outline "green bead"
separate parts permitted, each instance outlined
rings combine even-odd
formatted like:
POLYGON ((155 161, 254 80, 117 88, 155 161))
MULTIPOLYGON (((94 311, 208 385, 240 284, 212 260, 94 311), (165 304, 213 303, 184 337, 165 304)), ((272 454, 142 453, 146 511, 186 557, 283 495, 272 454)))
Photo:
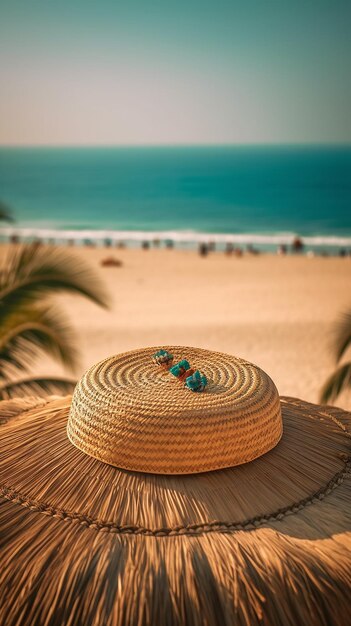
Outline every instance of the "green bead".
POLYGON ((167 351, 163 349, 161 349, 155 353, 152 358, 155 363, 160 365, 162 364, 166 364, 172 361, 173 359, 173 355, 167 351))
POLYGON ((200 374, 200 373, 197 369, 193 375, 186 378, 185 385, 191 390, 195 392, 199 392, 203 391, 207 384, 207 380, 205 376, 200 374))
POLYGON ((175 377, 178 377, 185 373, 189 368, 190 370, 190 366, 187 360, 183 359, 175 365, 169 370, 175 377))

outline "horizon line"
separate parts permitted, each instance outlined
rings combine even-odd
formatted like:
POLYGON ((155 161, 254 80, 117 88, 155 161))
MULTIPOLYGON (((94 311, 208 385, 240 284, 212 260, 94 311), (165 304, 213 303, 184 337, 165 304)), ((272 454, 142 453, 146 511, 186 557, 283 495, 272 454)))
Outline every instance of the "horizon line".
POLYGON ((351 140, 343 141, 328 142, 324 141, 308 142, 291 141, 283 142, 245 142, 240 143, 230 142, 220 142, 216 143, 212 142, 208 143, 204 142, 186 143, 133 143, 129 144, 107 143, 59 143, 7 144, 0 144, 0 149, 12 149, 21 148, 19 149, 51 148, 55 149, 62 148, 151 148, 182 148, 203 147, 207 148, 214 147, 281 147, 285 146, 300 147, 351 147, 351 140))

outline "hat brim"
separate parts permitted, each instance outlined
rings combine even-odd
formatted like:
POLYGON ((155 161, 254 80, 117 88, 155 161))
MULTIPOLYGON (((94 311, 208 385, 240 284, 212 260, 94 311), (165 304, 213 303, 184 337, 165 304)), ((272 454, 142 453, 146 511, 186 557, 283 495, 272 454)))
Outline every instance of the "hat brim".
POLYGON ((282 398, 284 434, 279 444, 264 456, 246 465, 193 476, 158 476, 128 472, 99 462, 76 449, 67 438, 66 427, 70 398, 65 398, 22 412, 1 428, 0 453, 0 547, 4 565, 0 573, 0 584, 12 589, 10 594, 0 594, 0 616, 7 616, 6 624, 53 623, 126 624, 222 624, 344 624, 348 602, 346 590, 351 590, 351 550, 350 415, 343 411, 312 405, 298 400, 282 398), (39 610, 43 621, 35 622, 35 615, 39 610))

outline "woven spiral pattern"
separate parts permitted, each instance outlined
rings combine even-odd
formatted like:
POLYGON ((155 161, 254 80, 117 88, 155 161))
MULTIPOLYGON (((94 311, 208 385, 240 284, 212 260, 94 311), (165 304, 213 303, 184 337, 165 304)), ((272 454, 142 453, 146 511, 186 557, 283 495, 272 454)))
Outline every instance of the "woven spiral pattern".
POLYGON ((243 360, 224 354, 200 349, 169 346, 168 350, 174 355, 174 363, 186 357, 193 368, 207 376, 208 384, 204 393, 193 393, 187 389, 162 366, 155 365, 151 359, 157 348, 149 348, 125 353, 107 359, 90 368, 78 383, 73 396, 67 428, 69 439, 80 450, 102 461, 127 470, 164 474, 190 474, 234 466, 253 460, 273 448, 282 436, 282 424, 280 402, 277 390, 270 377, 257 367, 243 360))

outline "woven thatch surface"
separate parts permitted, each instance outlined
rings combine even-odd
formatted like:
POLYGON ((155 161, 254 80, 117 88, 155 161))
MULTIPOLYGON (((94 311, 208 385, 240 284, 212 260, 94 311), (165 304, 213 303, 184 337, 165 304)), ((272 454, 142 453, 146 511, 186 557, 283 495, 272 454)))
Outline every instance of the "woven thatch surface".
POLYGON ((30 410, 19 401, 0 404, 0 416, 9 421, 1 427, 0 455, 0 551, 2 558, 0 573, 0 624, 25 626, 33 624, 102 625, 233 625, 344 625, 348 623, 351 586, 351 519, 350 442, 351 416, 340 410, 321 407, 290 399, 282 399, 284 436, 276 448, 263 457, 245 466, 194 476, 168 477, 129 473, 101 463, 77 450, 66 438, 65 428, 70 402, 68 397, 30 410))

